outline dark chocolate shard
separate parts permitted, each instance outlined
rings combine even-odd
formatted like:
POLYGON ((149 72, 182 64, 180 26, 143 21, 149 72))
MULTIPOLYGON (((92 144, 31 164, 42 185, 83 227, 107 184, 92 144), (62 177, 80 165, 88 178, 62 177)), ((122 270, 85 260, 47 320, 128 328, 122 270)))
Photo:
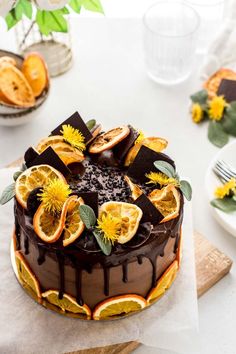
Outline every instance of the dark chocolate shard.
POLYGON ((233 101, 236 101, 236 80, 222 79, 222 80, 218 89, 217 94, 218 96, 223 95, 226 101, 227 102, 229 103, 233 101))
POLYGON ((114 155, 113 151, 111 150, 106 150, 98 154, 91 154, 91 158, 93 161, 94 162, 101 166, 113 167, 117 167, 119 164, 119 162, 114 155))
POLYGON ((76 112, 73 114, 67 119, 63 122, 55 129, 51 132, 51 135, 61 135, 62 126, 65 125, 70 125, 81 132, 85 139, 85 143, 89 142, 93 137, 91 133, 86 124, 81 117, 78 112, 76 112))
POLYGON ((71 193, 80 197, 84 200, 84 203, 92 208, 97 218, 98 216, 98 193, 96 192, 75 192, 71 193))
POLYGON ((51 147, 49 147, 45 150, 39 155, 31 162, 31 166, 41 165, 45 164, 49 165, 54 168, 60 172, 65 176, 66 176, 71 172, 51 147))
POLYGON ((26 151, 24 155, 24 158, 25 164, 28 168, 32 166, 31 164, 35 158, 37 158, 39 155, 37 151, 32 147, 29 147, 26 151))
POLYGON ((151 234, 152 228, 153 228, 151 223, 150 222, 146 222, 140 224, 136 234, 130 241, 123 245, 126 248, 131 248, 133 249, 141 247, 149 238, 151 234))
POLYGON ((127 154, 129 150, 134 144, 139 134, 137 130, 136 130, 131 126, 129 125, 130 132, 129 135, 113 148, 114 155, 115 155, 118 160, 122 161, 125 157, 127 154))
POLYGON ((151 222, 153 226, 154 225, 158 224, 163 218, 163 216, 153 204, 145 194, 141 194, 134 202, 134 204, 138 206, 143 211, 142 222, 151 222))
POLYGON ((173 160, 171 159, 165 154, 157 152, 145 146, 142 146, 133 162, 130 166, 127 172, 128 177, 132 178, 134 181, 144 183, 148 180, 146 176, 144 176, 148 173, 157 171, 157 170, 154 166, 154 162, 160 160, 161 160, 165 161, 169 163, 175 168, 175 165, 173 160))

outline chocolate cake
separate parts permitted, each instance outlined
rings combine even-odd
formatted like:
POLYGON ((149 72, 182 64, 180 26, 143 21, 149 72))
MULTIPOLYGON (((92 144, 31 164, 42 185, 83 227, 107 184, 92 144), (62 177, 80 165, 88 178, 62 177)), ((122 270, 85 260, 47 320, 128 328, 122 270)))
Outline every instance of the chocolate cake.
POLYGON ((14 210, 15 218, 14 248, 18 279, 27 292, 44 306, 63 314, 84 319, 112 319, 135 313, 150 305, 160 298, 173 282, 179 268, 181 253, 181 230, 184 200, 174 162, 166 155, 161 152, 168 144, 163 138, 146 138, 132 126, 122 126, 103 133, 100 125, 93 121, 85 123, 76 112, 35 147, 27 151, 22 169, 16 177, 14 210), (175 173, 172 177, 162 166, 164 160, 164 168, 175 173), (156 163, 161 161, 160 166, 156 163))

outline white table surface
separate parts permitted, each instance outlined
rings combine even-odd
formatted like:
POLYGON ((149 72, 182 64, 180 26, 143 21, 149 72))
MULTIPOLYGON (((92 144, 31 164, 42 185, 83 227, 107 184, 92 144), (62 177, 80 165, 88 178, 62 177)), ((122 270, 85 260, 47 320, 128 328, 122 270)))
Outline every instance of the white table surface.
MULTIPOLYGON (((173 87, 162 87, 155 84, 147 78, 143 61, 141 21, 132 19, 89 19, 82 18, 73 21, 74 61, 74 66, 68 73, 52 80, 50 96, 40 112, 30 124, 21 127, 9 128, 0 127, 0 168, 21 156, 29 145, 34 144, 42 137, 47 136, 50 130, 76 110, 86 119, 94 118, 102 122, 104 126, 109 127, 128 122, 141 129, 148 134, 164 137, 169 141, 168 153, 175 158, 180 173, 191 178, 194 192, 193 201, 193 215, 195 229, 204 235, 236 262, 236 239, 231 236, 220 227, 213 218, 208 204, 204 187, 205 170, 217 149, 207 141, 207 125, 197 126, 192 123, 189 114, 189 94, 199 89, 198 69, 201 59, 196 58, 196 68, 191 78, 183 84, 173 87)), ((200 333, 199 338, 199 349, 195 348, 198 354, 236 354, 236 272, 234 266, 231 273, 200 298, 199 303, 200 333)), ((0 20, 0 48, 11 49, 15 47, 13 32, 6 33, 0 20)), ((136 350, 135 354, 158 353, 157 349, 142 346, 136 350)))

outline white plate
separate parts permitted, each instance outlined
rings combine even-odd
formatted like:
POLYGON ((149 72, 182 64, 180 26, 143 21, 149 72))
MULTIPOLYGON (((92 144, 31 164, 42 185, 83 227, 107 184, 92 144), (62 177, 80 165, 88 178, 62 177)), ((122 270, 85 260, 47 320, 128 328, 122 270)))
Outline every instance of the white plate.
MULTIPOLYGON (((208 168, 205 179, 205 185, 209 201, 210 202, 214 197, 214 191, 216 187, 221 185, 222 183, 212 170, 217 160, 223 160, 230 165, 236 168, 236 139, 234 141, 228 144, 220 150, 215 156, 211 162, 208 168)), ((216 208, 212 207, 211 208, 214 216, 221 226, 231 234, 236 237, 236 212, 229 213, 225 213, 216 208)))

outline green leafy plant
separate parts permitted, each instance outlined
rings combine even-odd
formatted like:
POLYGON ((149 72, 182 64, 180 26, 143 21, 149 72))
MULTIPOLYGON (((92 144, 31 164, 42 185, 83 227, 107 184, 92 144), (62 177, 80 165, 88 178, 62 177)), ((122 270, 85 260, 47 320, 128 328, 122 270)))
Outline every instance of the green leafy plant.
POLYGON ((229 142, 229 135, 236 136, 236 101, 229 103, 226 102, 223 96, 216 96, 209 100, 208 93, 205 89, 197 92, 190 97, 192 102, 191 111, 193 121, 198 124, 205 121, 209 121, 208 130, 208 138, 211 143, 218 147, 222 147, 229 142))
POLYGON ((156 168, 158 170, 167 176, 167 177, 172 178, 178 181, 179 183, 179 187, 182 192, 188 201, 190 201, 192 197, 192 190, 191 186, 189 182, 185 180, 180 180, 180 178, 178 174, 175 170, 173 166, 167 162, 162 160, 159 160, 154 162, 154 165, 156 168))
POLYGON ((60 9, 49 11, 42 9, 36 7, 35 3, 29 0, 18 0, 14 8, 7 14, 5 18, 7 25, 8 30, 9 30, 22 20, 23 16, 27 17, 28 19, 32 20, 33 23, 37 23, 39 29, 42 34, 47 36, 53 32, 68 32, 68 27, 67 16, 72 12, 79 14, 82 8, 93 12, 104 13, 102 5, 100 0, 72 0, 68 1, 67 5, 60 9))
POLYGON ((92 232, 94 237, 95 237, 98 244, 100 248, 105 255, 110 255, 112 248, 111 242, 110 241, 105 239, 103 234, 102 231, 97 229, 96 225, 97 221, 96 216, 92 208, 87 205, 82 205, 79 207, 79 211, 81 219, 85 225, 86 228, 92 232))
POLYGON ((215 189, 215 194, 216 198, 211 201, 211 205, 216 208, 226 213, 230 213, 236 211, 236 180, 232 177, 229 181, 215 189))

